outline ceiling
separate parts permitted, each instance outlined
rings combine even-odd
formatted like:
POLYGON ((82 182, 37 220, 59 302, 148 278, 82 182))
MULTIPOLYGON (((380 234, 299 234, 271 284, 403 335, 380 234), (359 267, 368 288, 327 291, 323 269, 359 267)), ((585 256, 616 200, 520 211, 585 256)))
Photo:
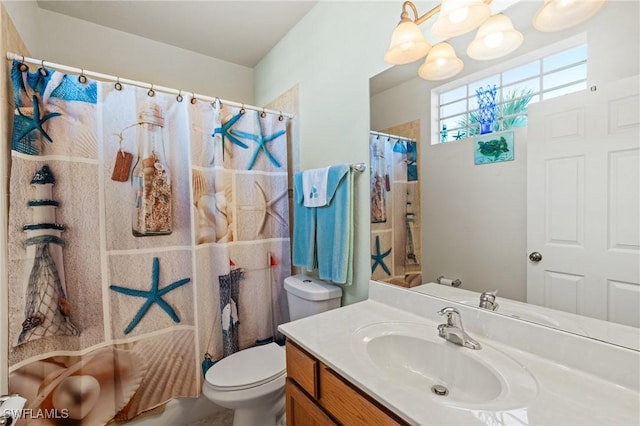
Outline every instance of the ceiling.
POLYGON ((253 68, 317 2, 304 0, 272 1, 225 1, 219 0, 197 1, 65 1, 37 0, 39 8, 70 16, 174 46, 247 67, 253 68))

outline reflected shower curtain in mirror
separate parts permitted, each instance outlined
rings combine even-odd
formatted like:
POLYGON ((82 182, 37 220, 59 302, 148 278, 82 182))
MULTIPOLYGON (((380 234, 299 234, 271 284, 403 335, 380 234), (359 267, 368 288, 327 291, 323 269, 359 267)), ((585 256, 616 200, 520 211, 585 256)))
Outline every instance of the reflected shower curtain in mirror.
POLYGON ((389 282, 409 287, 421 283, 421 251, 419 211, 420 204, 417 165, 417 147, 415 141, 382 136, 372 133, 370 137, 371 178, 370 187, 371 229, 371 265, 372 279, 389 282))
POLYGON ((206 351, 216 361, 236 351, 277 339, 276 325, 289 320, 282 282, 290 272, 285 123, 274 116, 217 104, 181 102, 177 97, 130 86, 86 80, 50 69, 20 71, 20 62, 14 62, 11 71, 14 100, 9 228, 9 391, 24 395, 31 413, 48 413, 46 419, 25 419, 27 424, 73 424, 92 425, 127 420, 177 397, 197 397, 202 385, 201 362, 206 351))

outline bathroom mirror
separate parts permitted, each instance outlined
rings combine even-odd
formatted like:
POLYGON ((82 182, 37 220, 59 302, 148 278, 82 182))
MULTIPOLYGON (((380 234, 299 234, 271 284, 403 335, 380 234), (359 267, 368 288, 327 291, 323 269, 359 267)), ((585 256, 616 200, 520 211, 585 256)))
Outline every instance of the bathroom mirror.
MULTIPOLYGON (((440 278, 462 281, 460 288, 470 293, 457 293, 450 287, 423 287, 421 291, 459 303, 478 305, 481 292, 498 290, 496 301, 505 308, 512 301, 525 310, 527 301, 540 291, 527 286, 532 268, 550 261, 556 255, 552 250, 528 246, 537 234, 528 227, 533 216, 546 208, 543 197, 539 203, 533 202, 531 191, 545 185, 545 173, 540 180, 528 165, 528 141, 533 129, 526 127, 515 127, 509 141, 513 159, 489 164, 476 164, 474 157, 477 141, 468 137, 441 144, 442 130, 430 124, 438 97, 433 90, 444 86, 446 90, 489 80, 504 71, 581 46, 588 52, 586 64, 587 76, 580 91, 585 99, 596 99, 617 82, 627 86, 640 73, 639 54, 626 43, 630 34, 637 38, 638 30, 631 16, 638 16, 638 4, 629 2, 609 2, 599 14, 577 27, 557 33, 540 33, 531 27, 531 18, 539 5, 535 2, 520 2, 505 11, 526 40, 520 49, 503 59, 481 62, 470 59, 463 53, 475 34, 469 33, 449 41, 464 62, 463 72, 445 82, 431 82, 419 78, 416 71, 423 61, 393 67, 370 79, 370 129, 388 133, 407 123, 419 123, 418 153, 421 206, 421 283, 434 283, 440 278), (535 251, 541 254, 543 261, 537 264, 535 251)), ((542 314, 520 315, 523 319, 636 349, 640 343, 640 291, 638 275, 640 270, 638 224, 626 230, 626 245, 615 250, 629 253, 621 267, 631 270, 631 278, 624 279, 607 277, 604 289, 597 299, 585 294, 580 274, 558 273, 546 266, 541 291, 549 293, 560 287, 556 298, 566 296, 564 300, 546 305, 567 318, 577 315, 599 330, 595 335, 582 327, 567 326, 565 322, 545 319, 550 317, 542 314), (590 310, 598 314, 585 315, 590 310)), ((622 150, 630 155, 624 178, 628 184, 619 184, 618 190, 634 203, 638 203, 638 141, 622 150)), ((565 113, 560 129, 569 133, 572 107, 561 108, 570 95, 531 108, 542 114, 549 104, 558 109, 558 117, 565 113)), ((580 185, 573 173, 558 173, 552 187, 563 188, 580 185)), ((611 216, 613 194, 597 196, 606 215, 611 216)), ((605 271, 606 255, 589 258, 591 269, 605 271)), ((633 94, 625 110, 638 111, 638 96, 633 94)), ((617 104, 599 99, 587 101, 587 106, 617 104)), ((372 224, 372 265, 374 265, 376 227, 372 224)), ((610 171, 602 180, 610 182, 621 176, 610 171)), ((607 162, 617 161, 619 154, 609 153, 607 162)), ((626 212, 636 216, 638 208, 632 204, 626 212)), ((533 137, 544 137, 544 130, 537 128, 533 137)), ((637 134, 637 116, 631 126, 637 134)), ((382 245, 379 251, 383 253, 389 248, 382 245)), ((589 177, 590 169, 584 169, 584 175, 589 177)))

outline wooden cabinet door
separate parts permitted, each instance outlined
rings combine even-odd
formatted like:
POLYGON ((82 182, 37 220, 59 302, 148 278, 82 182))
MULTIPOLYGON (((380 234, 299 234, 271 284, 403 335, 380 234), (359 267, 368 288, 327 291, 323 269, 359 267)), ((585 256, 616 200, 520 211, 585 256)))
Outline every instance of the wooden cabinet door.
POLYGON ((321 406, 329 412, 342 424, 346 426, 376 425, 377 426, 397 426, 407 424, 368 399, 362 392, 347 382, 322 363, 320 366, 320 395, 319 402, 321 406))
POLYGON ((286 422, 288 426, 338 426, 318 405, 317 406, 315 401, 308 397, 296 383, 290 379, 287 379, 286 386, 286 422))

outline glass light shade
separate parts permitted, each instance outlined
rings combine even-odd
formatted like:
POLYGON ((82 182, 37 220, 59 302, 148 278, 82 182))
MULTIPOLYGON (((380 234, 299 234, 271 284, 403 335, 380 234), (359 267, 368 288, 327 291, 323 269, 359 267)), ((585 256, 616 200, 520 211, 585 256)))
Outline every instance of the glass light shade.
POLYGON ((483 23, 479 29, 474 40, 469 45, 467 49, 467 55, 472 58, 478 60, 490 60, 504 56, 512 52, 522 44, 523 40, 523 35, 519 31, 515 30, 511 21, 508 17, 502 14, 496 14, 483 23))
POLYGON ((480 0, 443 0, 437 21, 433 25, 431 31, 436 35, 445 38, 452 37, 466 33, 475 29, 491 15, 491 10, 489 5, 480 0))
POLYGON ((390 46, 384 57, 385 62, 397 65, 406 64, 417 60, 425 56, 431 48, 431 46, 424 37, 418 26, 412 21, 407 19, 401 21, 394 31, 392 35, 390 46))
POLYGON ((463 62, 457 57, 453 48, 450 44, 442 42, 444 43, 435 44, 429 53, 425 61, 419 68, 419 76, 424 79, 429 80, 443 80, 454 76, 460 72, 464 66, 463 62))
POLYGON ((533 25, 537 30, 544 32, 549 32, 558 31, 569 28, 587 20, 598 12, 606 2, 606 0, 545 0, 543 5, 534 16, 533 25))

